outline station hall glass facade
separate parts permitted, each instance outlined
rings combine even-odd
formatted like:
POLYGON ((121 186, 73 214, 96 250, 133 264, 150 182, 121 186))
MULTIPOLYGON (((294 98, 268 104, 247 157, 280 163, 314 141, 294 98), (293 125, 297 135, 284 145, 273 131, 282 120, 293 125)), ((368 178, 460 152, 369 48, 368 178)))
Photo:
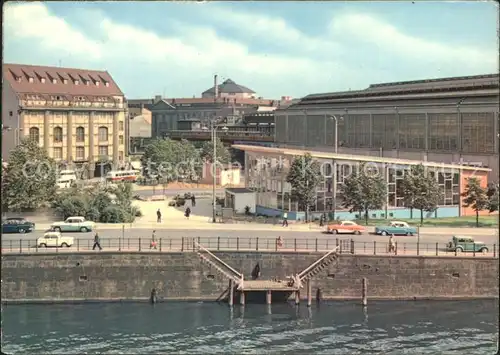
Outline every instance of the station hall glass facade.
MULTIPOLYGON (((291 195, 291 185, 285 181, 294 157, 277 154, 264 154, 260 152, 246 152, 246 186, 256 192, 256 204, 265 208, 294 212, 304 212, 291 195)), ((387 194, 386 209, 404 208, 402 185, 405 172, 409 170, 409 165, 396 165, 388 163, 370 163, 370 168, 383 175, 387 184, 387 194)), ((435 177, 443 193, 442 200, 439 206, 460 206, 460 170, 444 166, 428 167, 431 175, 435 177)), ((333 201, 333 159, 314 158, 320 163, 324 179, 316 191, 316 203, 310 207, 309 212, 329 213, 334 210, 333 201)), ((337 182, 336 211, 343 211, 340 189, 346 179, 354 170, 359 168, 363 161, 347 161, 337 160, 337 182)))

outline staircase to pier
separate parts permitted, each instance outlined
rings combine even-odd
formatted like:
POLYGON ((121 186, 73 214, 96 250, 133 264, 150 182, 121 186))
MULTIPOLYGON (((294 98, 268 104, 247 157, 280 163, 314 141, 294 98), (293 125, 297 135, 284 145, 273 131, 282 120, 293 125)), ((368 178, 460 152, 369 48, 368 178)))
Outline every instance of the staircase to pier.
POLYGON ((307 281, 311 279, 330 265, 339 258, 339 245, 325 254, 301 272, 299 273, 297 278, 301 281, 299 282, 307 281))
POLYGON ((236 286, 243 280, 243 275, 226 263, 200 244, 194 240, 195 249, 198 256, 200 257, 201 261, 210 266, 219 272, 223 276, 230 280, 234 281, 236 286))

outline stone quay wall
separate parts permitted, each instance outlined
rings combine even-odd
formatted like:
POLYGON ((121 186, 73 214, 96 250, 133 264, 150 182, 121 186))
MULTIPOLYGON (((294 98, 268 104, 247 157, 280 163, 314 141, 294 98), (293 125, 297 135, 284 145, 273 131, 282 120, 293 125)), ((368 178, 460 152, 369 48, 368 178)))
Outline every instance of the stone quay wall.
MULTIPOLYGON (((152 288, 157 289, 158 300, 216 300, 228 286, 228 280, 207 264, 202 263, 198 255, 192 252, 176 253, 127 253, 97 252, 93 253, 30 254, 2 255, 2 302, 11 303, 36 302, 144 301, 149 299, 152 288)), ((368 299, 440 299, 497 298, 499 291, 499 264, 496 258, 397 256, 342 255, 312 279, 312 294, 320 287, 323 299, 361 299, 362 278, 366 278, 368 283, 368 299)), ((301 271, 320 257, 322 253, 230 252, 214 252, 218 257, 249 278, 254 266, 259 263, 263 279, 284 278, 301 271)))

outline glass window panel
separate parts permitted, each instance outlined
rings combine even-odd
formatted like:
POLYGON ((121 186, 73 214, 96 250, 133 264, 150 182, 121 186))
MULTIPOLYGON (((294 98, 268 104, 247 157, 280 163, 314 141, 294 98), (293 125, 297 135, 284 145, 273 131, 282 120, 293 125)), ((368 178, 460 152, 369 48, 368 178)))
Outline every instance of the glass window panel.
POLYGON ((480 153, 494 153, 494 145, 496 136, 495 131, 495 114, 491 112, 489 113, 461 113, 462 125, 462 149, 465 152, 480 153))

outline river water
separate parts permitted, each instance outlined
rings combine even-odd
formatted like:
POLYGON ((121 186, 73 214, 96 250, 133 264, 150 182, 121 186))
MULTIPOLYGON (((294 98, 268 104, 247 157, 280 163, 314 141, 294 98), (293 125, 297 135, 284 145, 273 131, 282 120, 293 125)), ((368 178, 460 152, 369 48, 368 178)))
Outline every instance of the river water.
POLYGON ((498 329, 498 301, 464 301, 370 302, 365 312, 358 302, 331 302, 314 305, 309 309, 302 303, 299 308, 289 304, 235 306, 232 312, 227 304, 180 302, 165 303, 153 305, 140 303, 65 305, 6 305, 3 310, 3 342, 2 351, 12 354, 66 354, 77 353, 98 354, 195 354, 208 353, 243 354, 471 354, 494 354, 496 350, 498 329))

